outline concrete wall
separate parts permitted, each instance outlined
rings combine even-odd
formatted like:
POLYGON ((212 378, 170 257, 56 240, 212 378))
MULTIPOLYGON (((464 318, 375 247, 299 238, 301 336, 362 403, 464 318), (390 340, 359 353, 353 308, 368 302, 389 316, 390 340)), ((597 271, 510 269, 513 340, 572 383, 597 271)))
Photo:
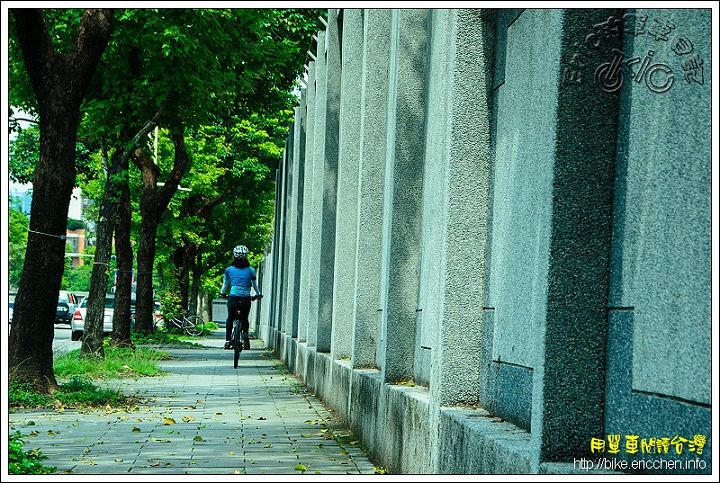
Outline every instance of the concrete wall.
POLYGON ((256 316, 258 334, 278 357, 348 423, 379 465, 396 474, 518 474, 607 472, 688 474, 711 473, 711 295, 710 10, 493 9, 332 9, 308 66, 308 78, 278 173, 275 236, 260 269, 264 300, 256 316))

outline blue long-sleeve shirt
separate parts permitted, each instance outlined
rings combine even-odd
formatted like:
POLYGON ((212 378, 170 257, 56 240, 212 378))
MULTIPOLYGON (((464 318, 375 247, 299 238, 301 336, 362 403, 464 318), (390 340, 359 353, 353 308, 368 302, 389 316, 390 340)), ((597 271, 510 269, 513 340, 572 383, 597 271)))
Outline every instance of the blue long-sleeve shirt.
POLYGON ((229 296, 244 297, 251 297, 250 287, 254 288, 256 294, 260 293, 256 280, 256 272, 254 268, 250 266, 245 268, 239 268, 232 265, 225 269, 223 280, 223 284, 220 292, 224 294, 229 287, 229 296))

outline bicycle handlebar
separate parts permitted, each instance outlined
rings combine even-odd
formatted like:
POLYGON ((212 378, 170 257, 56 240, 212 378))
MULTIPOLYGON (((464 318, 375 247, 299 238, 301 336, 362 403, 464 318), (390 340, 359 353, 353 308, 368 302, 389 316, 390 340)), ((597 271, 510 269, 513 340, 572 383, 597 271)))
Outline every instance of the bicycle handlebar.
MULTIPOLYGON (((253 296, 251 296, 251 301, 254 301, 263 298, 263 295, 261 294, 257 294, 253 296)), ((223 293, 219 294, 219 297, 226 299, 228 298, 228 295, 226 294, 221 294, 223 293)))

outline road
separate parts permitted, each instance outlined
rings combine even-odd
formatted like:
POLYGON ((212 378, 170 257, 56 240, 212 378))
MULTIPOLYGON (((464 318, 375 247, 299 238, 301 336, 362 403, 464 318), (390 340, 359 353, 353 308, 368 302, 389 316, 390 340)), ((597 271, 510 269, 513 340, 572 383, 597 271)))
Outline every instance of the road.
MULTIPOLYGON (((81 341, 71 341, 71 328, 70 324, 55 324, 54 330, 53 349, 53 355, 58 356, 71 351, 75 349, 79 349, 81 346, 81 341)), ((10 326, 8 326, 6 340, 9 339, 10 326)))
POLYGON ((55 357, 71 351, 75 349, 79 349, 81 346, 81 341, 71 341, 71 328, 70 324, 55 324, 53 344, 53 353, 55 357))

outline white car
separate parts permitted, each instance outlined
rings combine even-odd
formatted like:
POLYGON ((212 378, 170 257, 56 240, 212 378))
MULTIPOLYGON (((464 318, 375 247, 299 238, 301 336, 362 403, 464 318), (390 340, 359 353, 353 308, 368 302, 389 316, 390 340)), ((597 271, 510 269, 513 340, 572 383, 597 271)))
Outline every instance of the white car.
MULTIPOLYGON (((78 307, 75 311, 71 324, 71 340, 76 341, 80 340, 84 331, 84 320, 86 315, 88 296, 85 296, 78 307)), ((114 294, 106 294, 105 299, 105 304, 103 326, 103 331, 104 335, 110 334, 113 329, 113 318, 115 298, 114 294)), ((134 325, 135 297, 134 292, 131 296, 131 326, 134 325)))

